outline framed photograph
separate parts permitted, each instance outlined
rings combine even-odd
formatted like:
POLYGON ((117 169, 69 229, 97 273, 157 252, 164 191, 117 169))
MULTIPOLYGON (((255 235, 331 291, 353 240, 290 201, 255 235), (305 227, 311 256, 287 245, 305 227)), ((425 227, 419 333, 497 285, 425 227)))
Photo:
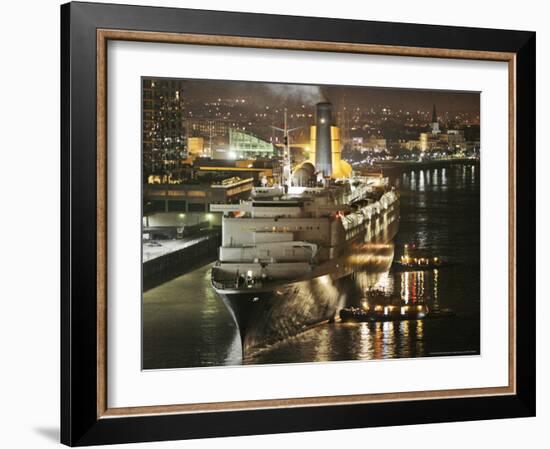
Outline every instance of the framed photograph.
POLYGON ((535 33, 531 32, 70 2, 61 7, 62 159, 61 440, 70 446, 535 416, 535 33))

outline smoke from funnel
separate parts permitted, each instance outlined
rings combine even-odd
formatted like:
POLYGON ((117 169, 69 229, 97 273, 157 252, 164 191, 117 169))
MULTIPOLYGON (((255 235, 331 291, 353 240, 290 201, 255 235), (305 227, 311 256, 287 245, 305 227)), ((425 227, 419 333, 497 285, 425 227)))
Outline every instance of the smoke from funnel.
POLYGON ((327 101, 321 87, 317 86, 276 84, 268 84, 267 87, 271 94, 279 98, 284 102, 290 101, 303 103, 304 104, 314 104, 327 101))

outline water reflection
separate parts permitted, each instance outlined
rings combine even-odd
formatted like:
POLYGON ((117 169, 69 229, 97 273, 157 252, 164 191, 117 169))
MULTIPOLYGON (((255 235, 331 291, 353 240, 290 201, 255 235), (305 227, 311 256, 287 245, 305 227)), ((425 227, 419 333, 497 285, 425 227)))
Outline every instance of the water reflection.
MULTIPOLYGON (((210 286, 209 267, 204 267, 146 292, 143 304, 143 359, 145 368, 160 368, 252 364, 347 360, 361 360, 438 355, 457 352, 471 354, 479 351, 479 168, 475 165, 406 172, 397 176, 391 181, 400 188, 401 198, 399 230, 393 245, 382 244, 358 245, 345 262, 354 267, 354 273, 345 282, 309 285, 287 292, 289 299, 295 294, 303 298, 306 307, 315 307, 312 291, 334 300, 359 303, 369 288, 383 289, 409 304, 424 302, 431 308, 451 308, 458 314, 451 322, 444 319, 351 324, 337 323, 323 324, 274 344, 243 360, 239 338, 230 316, 210 286), (394 272, 390 270, 392 260, 401 257, 403 244, 413 242, 432 254, 454 263, 450 266, 430 271, 394 272)), ((286 316, 289 327, 294 317, 286 316)))
MULTIPOLYGON (((383 289, 388 293, 396 295, 407 303, 425 302, 432 309, 449 307, 456 311, 457 317, 451 320, 416 320, 396 322, 327 325, 304 333, 298 339, 283 343, 248 363, 284 363, 309 359, 319 361, 344 360, 357 360, 424 356, 460 353, 473 354, 479 351, 479 172, 476 166, 456 167, 402 173, 392 181, 401 190, 401 215, 399 232, 391 249, 396 259, 400 257, 404 243, 414 242, 420 247, 455 264, 438 270, 399 272, 357 269, 352 278, 356 301, 368 288, 383 289), (309 351, 316 354, 308 356, 309 351)), ((379 269, 385 266, 380 257, 379 269)), ((374 262, 371 253, 369 262, 374 262)))
POLYGON ((279 363, 304 362, 299 358, 306 354, 311 354, 307 361, 324 362, 340 360, 364 360, 411 357, 420 357, 425 355, 423 337, 423 321, 400 321, 402 322, 351 323, 338 323, 322 326, 289 339, 245 358, 244 363, 251 364, 273 363, 272 360, 278 359, 279 363), (298 354, 290 348, 299 348, 298 354))

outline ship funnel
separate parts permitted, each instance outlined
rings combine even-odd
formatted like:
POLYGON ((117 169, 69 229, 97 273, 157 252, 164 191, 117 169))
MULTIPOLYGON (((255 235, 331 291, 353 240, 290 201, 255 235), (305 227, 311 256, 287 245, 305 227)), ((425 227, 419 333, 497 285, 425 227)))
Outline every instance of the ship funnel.
POLYGON ((332 115, 332 104, 328 102, 321 102, 316 104, 315 125, 315 165, 317 170, 323 173, 323 176, 332 176, 332 156, 331 133, 331 126, 333 126, 332 115))

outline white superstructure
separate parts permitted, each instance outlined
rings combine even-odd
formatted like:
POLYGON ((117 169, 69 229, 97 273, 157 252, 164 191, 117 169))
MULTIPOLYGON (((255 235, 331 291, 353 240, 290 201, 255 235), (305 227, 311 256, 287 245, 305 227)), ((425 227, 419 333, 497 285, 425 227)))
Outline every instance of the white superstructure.
POLYGON ((317 275, 320 267, 327 262, 343 256, 352 241, 373 241, 388 223, 379 222, 379 217, 398 200, 396 192, 387 188, 387 179, 380 177, 354 177, 319 187, 291 187, 286 190, 280 187, 255 189, 251 200, 237 204, 211 205, 211 212, 222 212, 222 244, 219 251, 219 260, 212 272, 212 280, 215 287, 221 289, 260 288, 283 281, 291 281, 317 275))

